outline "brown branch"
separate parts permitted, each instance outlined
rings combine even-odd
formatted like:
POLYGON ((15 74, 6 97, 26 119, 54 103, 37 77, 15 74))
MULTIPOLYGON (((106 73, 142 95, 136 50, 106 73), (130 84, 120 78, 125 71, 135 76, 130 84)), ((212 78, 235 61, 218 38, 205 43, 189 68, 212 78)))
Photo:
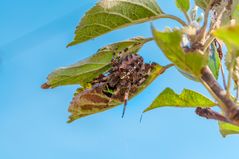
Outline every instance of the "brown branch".
POLYGON ((221 87, 215 79, 211 71, 208 67, 206 67, 202 69, 202 74, 201 81, 205 86, 208 90, 218 102, 221 108, 225 113, 225 115, 230 121, 232 123, 239 126, 239 107, 231 98, 226 95, 226 91, 221 88, 221 87))
POLYGON ((226 117, 219 113, 212 110, 213 109, 208 108, 204 108, 198 107, 195 112, 196 112, 196 114, 207 119, 210 119, 219 121, 223 122, 230 123, 230 120, 226 118, 226 117))

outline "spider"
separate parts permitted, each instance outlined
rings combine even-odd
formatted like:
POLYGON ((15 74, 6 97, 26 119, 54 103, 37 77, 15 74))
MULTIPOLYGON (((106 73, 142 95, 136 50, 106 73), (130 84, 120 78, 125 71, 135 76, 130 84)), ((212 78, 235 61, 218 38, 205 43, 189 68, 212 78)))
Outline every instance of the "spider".
POLYGON ((115 99, 120 101, 125 104, 124 105, 123 109, 122 118, 124 117, 128 100, 130 96, 132 96, 137 90, 137 88, 143 84, 149 75, 154 64, 145 64, 143 58, 140 56, 136 54, 131 54, 126 56, 122 57, 113 58, 111 63, 112 67, 109 71, 104 74, 101 75, 92 82, 93 86, 100 83, 102 84, 102 92, 113 100, 115 99))

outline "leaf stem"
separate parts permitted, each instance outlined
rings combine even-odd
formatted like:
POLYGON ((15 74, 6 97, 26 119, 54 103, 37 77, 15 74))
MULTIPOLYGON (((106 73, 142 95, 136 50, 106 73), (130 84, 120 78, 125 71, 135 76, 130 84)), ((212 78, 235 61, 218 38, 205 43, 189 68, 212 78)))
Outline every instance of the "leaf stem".
POLYGON ((222 65, 220 68, 222 74, 223 84, 225 91, 227 88, 226 79, 223 67, 222 65))
POLYGON ((152 37, 148 37, 150 38, 146 38, 145 41, 148 42, 153 41, 155 39, 152 37))
POLYGON ((206 51, 211 44, 215 39, 215 37, 214 36, 210 36, 206 41, 204 45, 203 52, 207 52, 206 51))
POLYGON ((187 27, 187 23, 180 18, 176 16, 168 14, 163 14, 158 16, 157 15, 156 19, 165 18, 171 19, 176 21, 181 24, 181 25, 185 27, 186 25, 187 27))
POLYGON ((169 64, 163 67, 166 69, 168 69, 176 65, 174 64, 169 64))
POLYGON ((168 69, 176 65, 172 63, 173 64, 169 64, 165 66, 163 66, 163 71, 159 74, 162 74, 164 72, 168 69))

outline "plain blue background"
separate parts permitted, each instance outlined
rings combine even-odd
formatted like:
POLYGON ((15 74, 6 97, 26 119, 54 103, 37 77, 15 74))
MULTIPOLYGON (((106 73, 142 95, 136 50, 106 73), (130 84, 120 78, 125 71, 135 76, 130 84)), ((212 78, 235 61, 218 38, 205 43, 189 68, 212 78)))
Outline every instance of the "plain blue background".
MULTIPOLYGON (((217 122, 209 121, 196 116, 193 109, 164 108, 155 110, 144 115, 143 122, 139 123, 141 113, 165 87, 173 87, 178 94, 184 87, 196 90, 206 95, 209 95, 200 84, 186 79, 173 68, 160 77, 140 95, 129 102, 125 118, 121 120, 122 106, 114 109, 79 120, 71 124, 66 123, 69 114, 67 110, 76 86, 61 87, 53 90, 40 90, 40 85, 46 81, 46 75, 56 68, 74 63, 95 53, 98 48, 111 43, 141 35, 147 37, 151 36, 149 23, 142 24, 119 30, 80 45, 66 49, 65 45, 73 39, 75 27, 85 12, 97 2, 93 0, 43 0, 39 1, 27 0, 0 0, 0 7, 0 110, 0 159, 135 159, 157 158, 168 159, 174 158, 181 159, 217 159, 238 158, 238 152, 239 140, 238 136, 231 136, 225 139, 219 134, 217 122)), ((146 45, 140 52, 146 61, 155 61, 164 65, 170 63, 152 41, 146 45)), ((177 10, 172 0, 168 1, 159 0, 158 2, 165 11, 182 17, 181 13, 177 10)), ((179 24, 166 20, 160 20, 153 23, 156 27, 162 30, 166 26, 175 26, 179 24)))

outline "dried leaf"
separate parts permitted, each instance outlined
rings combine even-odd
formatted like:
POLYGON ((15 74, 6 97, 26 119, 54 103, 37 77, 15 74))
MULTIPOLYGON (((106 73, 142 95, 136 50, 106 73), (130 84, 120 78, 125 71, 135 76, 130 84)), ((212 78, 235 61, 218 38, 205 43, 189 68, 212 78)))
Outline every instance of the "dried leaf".
MULTIPOLYGON (((78 95, 74 97, 71 104, 69 108, 69 112, 72 114, 69 118, 69 122, 71 122, 77 119, 94 114, 105 111, 112 108, 117 106, 123 104, 123 101, 119 99, 115 98, 113 99, 109 97, 102 92, 102 88, 100 84, 90 89, 87 89, 80 93, 78 95)), ((146 80, 142 85, 138 87, 134 94, 129 94, 129 99, 131 99, 142 91, 147 87, 161 74, 166 70, 166 68, 159 65, 155 65, 151 72, 149 76, 146 80)))

